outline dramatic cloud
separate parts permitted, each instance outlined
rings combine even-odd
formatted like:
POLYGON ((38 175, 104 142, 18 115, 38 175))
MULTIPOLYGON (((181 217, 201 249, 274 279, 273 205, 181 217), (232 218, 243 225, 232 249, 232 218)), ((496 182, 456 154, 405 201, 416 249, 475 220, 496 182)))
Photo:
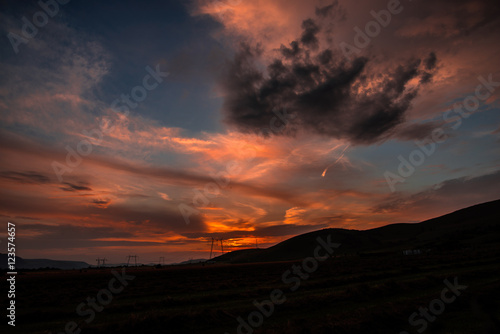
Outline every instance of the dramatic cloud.
POLYGON ((437 61, 436 54, 432 52, 422 59, 411 59, 393 68, 372 67, 370 59, 362 56, 349 60, 338 50, 331 48, 320 49, 317 35, 320 30, 320 24, 311 18, 302 22, 303 33, 299 39, 291 42, 289 46, 281 46, 281 56, 274 59, 264 71, 257 62, 261 51, 258 46, 253 48, 243 43, 222 82, 226 94, 224 108, 227 122, 246 132, 262 132, 265 128, 282 127, 286 122, 288 130, 274 133, 291 134, 303 130, 338 139, 345 139, 355 144, 369 144, 389 138, 394 134, 394 128, 405 121, 405 115, 422 85, 430 81, 437 61))

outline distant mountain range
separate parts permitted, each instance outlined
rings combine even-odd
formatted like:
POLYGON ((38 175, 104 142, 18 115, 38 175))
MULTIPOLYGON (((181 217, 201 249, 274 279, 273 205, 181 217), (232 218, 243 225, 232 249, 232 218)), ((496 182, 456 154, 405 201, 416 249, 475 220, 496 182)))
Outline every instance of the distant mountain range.
MULTIPOLYGON (((73 269, 79 269, 91 267, 88 263, 80 261, 62 261, 46 259, 24 259, 20 257, 16 256, 15 269, 30 269, 49 268, 64 269, 62 270, 73 269)), ((8 269, 7 264, 8 259, 7 254, 0 254, 0 269, 4 270, 8 269)))
MULTIPOLYGON (((16 270, 19 269, 36 269, 47 268, 67 270, 76 269, 83 269, 96 266, 82 261, 64 261, 45 259, 24 259, 20 257, 16 256, 16 261, 15 266, 16 270)), ((8 259, 7 254, 0 253, 0 270, 8 270, 8 259)), ((192 259, 182 262, 170 264, 171 265, 179 265, 194 264, 203 262, 208 261, 205 259, 192 259)), ((115 264, 107 264, 102 267, 114 267, 127 266, 127 263, 119 263, 115 264)), ((144 265, 152 266, 157 265, 156 263, 150 263, 144 265)), ((140 263, 139 266, 144 264, 140 263)))
POLYGON ((325 241, 329 234, 332 242, 342 244, 337 250, 337 254, 358 254, 365 255, 386 253, 401 254, 406 250, 418 250, 426 252, 492 247, 500 244, 500 199, 456 211, 437 218, 418 223, 393 224, 368 230, 324 229, 296 236, 266 249, 251 249, 234 251, 212 259, 215 262, 241 263, 281 261, 302 259, 313 255, 314 249, 318 244, 316 239, 321 236, 325 241))

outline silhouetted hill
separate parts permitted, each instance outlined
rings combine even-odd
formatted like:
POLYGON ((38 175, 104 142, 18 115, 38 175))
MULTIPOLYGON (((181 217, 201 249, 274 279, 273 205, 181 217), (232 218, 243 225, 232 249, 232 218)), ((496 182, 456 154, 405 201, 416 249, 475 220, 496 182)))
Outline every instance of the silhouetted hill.
POLYGON ((275 245, 266 249, 250 249, 231 252, 213 259, 213 261, 237 263, 250 262, 264 262, 302 259, 312 255, 317 244, 317 238, 321 236, 325 241, 329 234, 333 242, 342 244, 337 250, 337 254, 368 254, 393 252, 401 254, 402 250, 415 249, 434 251, 487 247, 500 243, 500 199, 459 210, 442 216, 418 223, 393 224, 368 230, 324 229, 296 236, 275 245))
MULTIPOLYGON (((16 270, 19 269, 29 269, 52 268, 61 269, 65 270, 70 269, 77 269, 88 268, 90 265, 85 262, 77 261, 62 261, 46 259, 25 259, 16 256, 16 261, 15 266, 16 270)), ((0 269, 7 269, 8 263, 7 254, 0 254, 0 269)))

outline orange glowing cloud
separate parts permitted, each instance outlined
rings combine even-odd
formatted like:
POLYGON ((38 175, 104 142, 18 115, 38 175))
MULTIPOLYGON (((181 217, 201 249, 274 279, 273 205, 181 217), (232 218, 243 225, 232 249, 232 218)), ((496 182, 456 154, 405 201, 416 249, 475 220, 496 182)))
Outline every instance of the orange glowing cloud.
MULTIPOLYGON (((252 1, 219 1, 199 0, 197 5, 193 10, 193 15, 209 15, 224 25, 225 33, 239 37, 243 36, 253 42, 257 42, 268 50, 278 48, 282 43, 288 45, 300 32, 300 22, 314 14, 315 8, 314 2, 306 2, 298 0, 287 1, 283 0, 271 1, 260 0, 252 1)), ((317 1, 318 5, 321 1, 317 1)))

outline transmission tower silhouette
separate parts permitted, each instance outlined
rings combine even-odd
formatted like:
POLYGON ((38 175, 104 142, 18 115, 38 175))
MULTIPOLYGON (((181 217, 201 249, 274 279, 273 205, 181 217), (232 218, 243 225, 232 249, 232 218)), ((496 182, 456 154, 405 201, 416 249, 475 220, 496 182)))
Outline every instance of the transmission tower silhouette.
POLYGON ((130 263, 130 261, 133 257, 135 264, 136 267, 137 265, 137 255, 128 255, 127 266, 128 267, 130 263))
POLYGON ((224 253, 223 243, 224 239, 222 238, 214 238, 212 237, 211 249, 209 259, 212 259, 212 256, 214 252, 214 243, 216 247, 219 245, 219 241, 220 243, 221 251, 221 255, 225 254, 224 253))
POLYGON ((107 261, 107 259, 106 258, 102 258, 102 259, 98 257, 96 260, 97 264, 97 267, 100 267, 102 262, 103 267, 105 265, 105 261, 107 261))

